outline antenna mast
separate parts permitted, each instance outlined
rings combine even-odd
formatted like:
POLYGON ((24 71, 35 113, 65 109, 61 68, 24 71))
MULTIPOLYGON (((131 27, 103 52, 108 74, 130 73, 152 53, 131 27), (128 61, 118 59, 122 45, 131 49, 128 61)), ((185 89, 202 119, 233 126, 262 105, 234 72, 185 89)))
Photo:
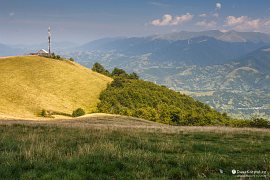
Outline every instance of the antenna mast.
POLYGON ((48 32, 48 50, 50 56, 51 53, 51 30, 49 25, 48 32))

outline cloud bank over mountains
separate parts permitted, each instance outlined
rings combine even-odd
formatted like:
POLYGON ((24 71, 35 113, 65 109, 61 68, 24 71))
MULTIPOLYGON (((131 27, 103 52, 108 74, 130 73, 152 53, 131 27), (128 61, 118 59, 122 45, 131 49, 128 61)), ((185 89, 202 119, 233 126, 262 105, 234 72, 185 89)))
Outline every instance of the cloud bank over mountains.
POLYGON ((180 25, 191 20, 192 20, 193 16, 192 14, 188 13, 186 13, 186 14, 178 16, 173 17, 172 15, 168 14, 163 15, 162 19, 156 19, 151 22, 152 25, 157 26, 175 25, 180 25))
POLYGON ((190 22, 190 24, 194 25, 203 29, 204 30, 217 29, 223 31, 233 30, 246 32, 244 31, 263 32, 269 32, 270 30, 270 18, 254 18, 247 16, 243 16, 245 15, 239 16, 231 15, 223 17, 220 16, 222 7, 222 3, 217 3, 216 2, 214 11, 209 13, 204 12, 200 14, 196 15, 193 14, 189 12, 185 13, 187 14, 178 15, 164 14, 162 18, 152 20, 150 24, 154 26, 179 26, 184 27, 185 23, 190 22))

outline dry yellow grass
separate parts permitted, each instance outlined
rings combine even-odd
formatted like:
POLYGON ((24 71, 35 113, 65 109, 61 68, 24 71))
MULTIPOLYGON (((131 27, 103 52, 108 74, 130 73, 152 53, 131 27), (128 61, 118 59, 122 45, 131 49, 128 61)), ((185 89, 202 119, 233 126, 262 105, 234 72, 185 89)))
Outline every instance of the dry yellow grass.
POLYGON ((102 75, 73 62, 50 59, 37 56, 23 56, 21 57, 17 57, 5 58, 0 60, 0 115, 19 117, 35 117, 43 109, 57 111, 65 113, 72 113, 73 110, 80 107, 84 109, 89 113, 95 110, 100 92, 106 88, 107 84, 111 82, 111 78, 102 75))
POLYGON ((57 126, 60 127, 99 129, 102 129, 108 131, 118 130, 122 130, 130 132, 138 131, 149 132, 154 132, 161 133, 172 134, 195 132, 200 132, 225 133, 229 134, 234 133, 249 133, 253 132, 266 133, 270 133, 269 129, 259 128, 236 128, 221 126, 173 126, 159 123, 138 118, 118 115, 101 113, 94 113, 75 118, 60 117, 59 119, 43 118, 44 119, 26 118, 11 118, 13 117, 5 118, 0 118, 0 125, 11 125, 16 124, 31 125, 35 126, 39 125, 43 125, 53 127, 57 126))

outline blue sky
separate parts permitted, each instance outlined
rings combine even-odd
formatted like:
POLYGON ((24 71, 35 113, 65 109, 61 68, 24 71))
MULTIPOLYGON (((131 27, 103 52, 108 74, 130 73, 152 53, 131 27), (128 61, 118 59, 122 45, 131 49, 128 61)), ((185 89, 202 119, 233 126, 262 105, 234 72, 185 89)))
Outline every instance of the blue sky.
POLYGON ((0 43, 17 44, 30 44, 44 42, 47 40, 47 27, 51 26, 54 41, 70 41, 78 43, 84 43, 98 38, 120 36, 145 36, 153 34, 167 33, 186 30, 189 31, 199 31, 213 29, 218 29, 224 31, 230 30, 245 31, 256 31, 270 33, 270 0, 222 0, 218 1, 208 0, 135 0, 73 0, 8 0, 0 0, 0 43))

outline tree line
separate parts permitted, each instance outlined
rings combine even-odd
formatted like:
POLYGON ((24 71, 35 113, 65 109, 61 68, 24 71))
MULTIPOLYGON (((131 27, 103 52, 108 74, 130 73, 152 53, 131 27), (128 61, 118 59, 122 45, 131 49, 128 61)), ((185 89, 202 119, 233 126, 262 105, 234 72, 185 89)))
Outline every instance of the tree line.
POLYGON ((172 90, 164 86, 158 85, 151 82, 140 80, 138 75, 134 73, 129 74, 122 69, 114 68, 111 73, 98 63, 94 63, 92 70, 113 78, 113 82, 100 94, 100 101, 97 108, 98 112, 116 114, 136 117, 167 124, 178 125, 196 125, 200 126, 211 125, 221 125, 237 127, 270 127, 269 121, 261 118, 255 118, 251 120, 234 119, 230 117, 225 113, 221 113, 207 105, 194 99, 191 97, 172 90))

